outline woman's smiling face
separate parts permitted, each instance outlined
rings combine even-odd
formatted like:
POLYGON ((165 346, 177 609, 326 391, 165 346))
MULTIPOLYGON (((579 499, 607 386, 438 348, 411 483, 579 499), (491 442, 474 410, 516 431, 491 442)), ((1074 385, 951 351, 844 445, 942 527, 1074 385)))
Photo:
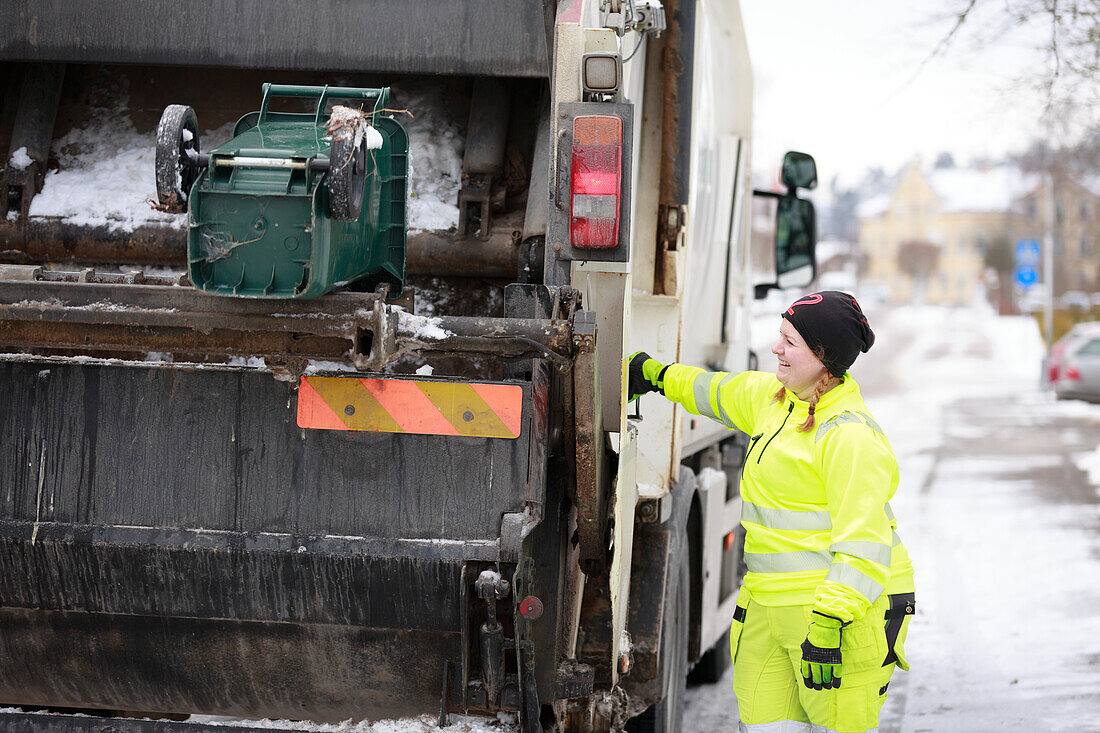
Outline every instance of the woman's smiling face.
POLYGON ((777 379, 800 399, 808 401, 818 381, 827 371, 820 359, 812 352, 794 326, 786 319, 782 317, 779 337, 770 350, 777 356, 778 364, 776 373, 777 379))

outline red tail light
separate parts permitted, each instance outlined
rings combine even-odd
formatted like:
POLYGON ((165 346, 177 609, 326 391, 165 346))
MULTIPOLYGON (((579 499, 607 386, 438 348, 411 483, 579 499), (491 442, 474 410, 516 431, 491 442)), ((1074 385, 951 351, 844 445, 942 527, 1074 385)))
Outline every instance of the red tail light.
POLYGON ((1065 373, 1066 378, 1075 381, 1080 381, 1081 377, 1079 370, 1071 366, 1066 368, 1065 373))
POLYGON ((1054 382, 1058 380, 1059 370, 1059 365, 1055 363, 1051 363, 1049 367, 1049 381, 1054 382))
POLYGON ((618 245, 621 187, 621 166, 623 123, 620 117, 599 115, 595 116, 579 116, 574 119, 571 164, 571 204, 570 243, 574 248, 612 248, 618 245))

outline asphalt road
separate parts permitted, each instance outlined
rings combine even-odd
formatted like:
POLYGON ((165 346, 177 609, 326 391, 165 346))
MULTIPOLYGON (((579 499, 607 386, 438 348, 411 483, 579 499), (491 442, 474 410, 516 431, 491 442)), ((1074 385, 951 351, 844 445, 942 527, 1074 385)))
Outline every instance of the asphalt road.
MULTIPOLYGON (((902 486, 892 503, 917 571, 917 611, 906 648, 912 671, 895 674, 879 726, 883 733, 922 733, 926 731, 1100 731, 1100 468, 1091 478, 1085 465, 1100 447, 1100 405, 1057 401, 1037 388, 1038 350, 1028 324, 994 319, 989 313, 924 313, 918 319, 907 313, 880 314, 882 348, 856 373, 872 411, 887 430, 902 468, 902 486)), ((737 730, 732 668, 719 684, 689 689, 684 732, 737 730)))

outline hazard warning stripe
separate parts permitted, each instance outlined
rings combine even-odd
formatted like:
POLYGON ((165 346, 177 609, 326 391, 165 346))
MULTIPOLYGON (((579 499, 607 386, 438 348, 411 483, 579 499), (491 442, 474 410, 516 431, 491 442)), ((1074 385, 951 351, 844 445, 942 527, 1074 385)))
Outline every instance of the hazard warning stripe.
POLYGON ((299 388, 297 423, 301 428, 486 437, 516 438, 520 434, 523 393, 519 385, 457 383, 453 382, 303 376, 299 388))

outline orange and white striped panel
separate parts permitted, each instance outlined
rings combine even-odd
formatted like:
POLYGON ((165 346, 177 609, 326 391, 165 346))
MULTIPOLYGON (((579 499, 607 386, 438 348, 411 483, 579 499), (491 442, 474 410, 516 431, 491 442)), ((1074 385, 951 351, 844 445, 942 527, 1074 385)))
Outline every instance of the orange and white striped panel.
POLYGON ((299 387, 297 423, 300 428, 485 437, 516 438, 520 433, 523 396, 522 387, 518 385, 341 377, 302 376, 299 387))

